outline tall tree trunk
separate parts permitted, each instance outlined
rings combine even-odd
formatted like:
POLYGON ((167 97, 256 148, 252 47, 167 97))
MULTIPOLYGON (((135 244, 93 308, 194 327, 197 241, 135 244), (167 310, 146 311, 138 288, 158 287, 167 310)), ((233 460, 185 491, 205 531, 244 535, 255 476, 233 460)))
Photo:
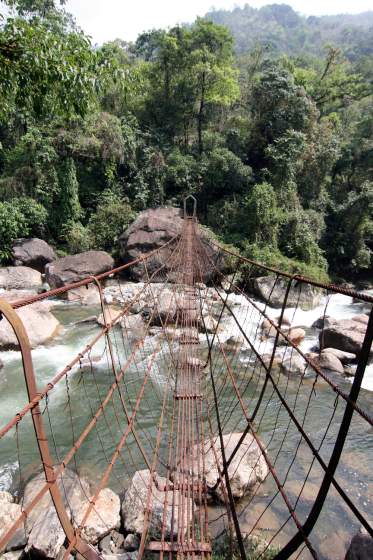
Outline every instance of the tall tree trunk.
POLYGON ((203 73, 202 76, 201 92, 200 105, 197 118, 198 138, 198 146, 200 156, 203 152, 203 123, 205 104, 205 73, 203 73))

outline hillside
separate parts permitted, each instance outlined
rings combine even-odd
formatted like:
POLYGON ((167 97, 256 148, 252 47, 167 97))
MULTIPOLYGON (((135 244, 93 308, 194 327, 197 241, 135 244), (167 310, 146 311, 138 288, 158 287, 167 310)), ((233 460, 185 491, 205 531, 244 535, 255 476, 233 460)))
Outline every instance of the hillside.
POLYGON ((372 281, 373 261, 373 55, 373 14, 322 18, 304 18, 285 5, 271 5, 258 10, 247 8, 210 14, 211 19, 229 26, 234 36, 227 27, 201 18, 189 26, 151 30, 140 35, 132 45, 120 39, 96 47, 61 7, 61 0, 6 0, 15 11, 15 18, 0 19, 0 265, 12 264, 15 239, 35 237, 49 242, 62 257, 91 249, 105 250, 120 260, 119 237, 140 211, 162 205, 179 206, 185 196, 193 193, 198 200, 198 219, 244 256, 282 270, 324 280, 372 281), (247 51, 259 42, 272 44, 272 52, 260 49, 247 51), (348 57, 334 46, 322 49, 328 41, 346 46, 348 57))
POLYGON ((271 4, 258 9, 246 5, 242 8, 237 7, 231 11, 225 10, 211 11, 205 17, 215 23, 227 26, 234 36, 237 54, 243 54, 250 50, 258 44, 265 45, 276 54, 285 53, 289 55, 308 54, 321 55, 325 44, 332 43, 341 47, 351 60, 355 60, 359 55, 373 55, 373 10, 355 15, 349 14, 343 14, 317 17, 313 16, 306 17, 299 14, 286 4, 271 4))

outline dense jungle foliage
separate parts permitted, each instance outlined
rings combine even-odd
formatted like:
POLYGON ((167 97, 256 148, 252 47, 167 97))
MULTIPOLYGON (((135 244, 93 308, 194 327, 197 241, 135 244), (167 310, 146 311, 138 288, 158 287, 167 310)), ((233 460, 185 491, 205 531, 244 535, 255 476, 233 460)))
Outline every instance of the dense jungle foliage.
POLYGON ((61 252, 77 252, 94 247, 115 253, 116 239, 141 210, 161 204, 178 204, 187 193, 197 195, 200 220, 245 255, 280 268, 319 278, 354 279, 371 275, 373 240, 373 28, 366 27, 372 13, 360 18, 347 17, 345 30, 337 18, 301 18, 288 6, 272 5, 262 9, 212 13, 189 26, 145 32, 132 44, 117 40, 98 47, 76 26, 71 16, 53 0, 7 0, 0 23, 0 259, 7 263, 13 238, 39 236, 54 244, 61 252), (210 20, 229 24, 237 43, 228 28, 210 20))

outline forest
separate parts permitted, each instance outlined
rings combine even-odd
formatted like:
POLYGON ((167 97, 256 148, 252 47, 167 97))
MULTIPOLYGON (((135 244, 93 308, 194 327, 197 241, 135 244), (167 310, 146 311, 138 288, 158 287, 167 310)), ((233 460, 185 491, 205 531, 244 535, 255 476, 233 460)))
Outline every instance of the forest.
POLYGON ((143 33, 133 44, 120 39, 98 46, 80 29, 61 3, 54 0, 5 0, 0 21, 0 259, 4 266, 9 262, 14 238, 37 236, 56 246, 59 256, 95 248, 116 254, 118 237, 141 210, 165 204, 178 205, 187 193, 197 196, 199 218, 219 239, 254 260, 316 279, 353 282, 373 276, 373 13, 329 18, 303 18, 286 5, 273 5, 257 10, 247 7, 229 12, 213 12, 189 25, 143 33))

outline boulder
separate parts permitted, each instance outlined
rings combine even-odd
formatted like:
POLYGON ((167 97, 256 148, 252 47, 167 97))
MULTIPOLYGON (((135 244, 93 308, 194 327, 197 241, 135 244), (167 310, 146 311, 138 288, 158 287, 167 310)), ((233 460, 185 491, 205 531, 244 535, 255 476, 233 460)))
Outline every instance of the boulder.
POLYGON ((124 315, 120 322, 121 327, 124 332, 123 334, 128 337, 133 339, 134 338, 139 339, 143 338, 146 334, 146 330, 145 325, 143 318, 141 314, 135 315, 124 315))
POLYGON ((359 322, 367 326, 369 319, 368 315, 363 314, 359 314, 352 317, 352 320, 355 321, 359 322))
POLYGON ((358 355, 361 350, 366 330, 366 325, 358 321, 347 319, 343 319, 332 323, 322 331, 320 332, 319 337, 320 348, 322 349, 330 347, 358 355))
POLYGON ((178 310, 177 303, 176 295, 167 289, 166 291, 158 296, 155 302, 152 307, 155 305, 155 310, 151 320, 151 326, 161 326, 164 324, 168 325, 174 323, 177 319, 178 310))
POLYGON ((281 368, 284 373, 289 376, 302 375, 306 373, 308 365, 304 358, 294 351, 293 355, 284 359, 281 363, 281 368))
POLYGON ((317 364, 322 370, 327 370, 341 374, 345 373, 344 372, 344 368, 342 363, 339 358, 332 353, 322 351, 322 353, 314 360, 317 364))
POLYGON ((325 327, 329 326, 336 321, 329 316, 321 316, 323 317, 319 317, 311 326, 313 328, 322 329, 325 327))
MULTIPOLYGON (((282 361, 281 357, 275 355, 272 361, 272 371, 274 371, 278 370, 281 366, 282 361)), ((271 363, 272 355, 270 354, 263 354, 262 356, 262 360, 264 364, 268 369, 271 363)))
MULTIPOLYGON (((274 325, 273 326, 268 318, 264 318, 261 325, 262 335, 263 339, 270 338, 275 338, 278 331, 277 330, 274 325)), ((281 331, 288 334, 289 329, 290 321, 284 316, 281 325, 281 331)), ((276 318, 278 319, 273 319, 273 323, 275 323, 278 327, 280 317, 276 318)))
MULTIPOLYGON (((306 333, 303 328, 295 327, 290 329, 289 329, 286 334, 290 341, 295 346, 299 346, 300 343, 304 340, 306 333)), ((283 337, 282 340, 283 341, 287 342, 283 337)))
POLYGON ((277 331, 276 329, 270 322, 267 318, 264 318, 261 324, 261 328, 263 337, 264 339, 270 337, 274 338, 276 335, 277 331))
POLYGON ((357 366, 355 365, 345 365, 344 368, 344 372, 345 376, 350 377, 354 377, 356 373, 357 366))
POLYGON ((349 547, 345 556, 345 560, 372 560, 373 556, 373 538, 362 528, 352 539, 349 547))
POLYGON ((35 289, 37 290, 41 288, 43 283, 41 274, 37 270, 24 266, 18 266, 16 267, 10 267, 0 268, 0 288, 7 290, 20 290, 35 289))
POLYGON ((165 492, 166 483, 166 479, 155 474, 155 482, 151 480, 151 475, 149 470, 146 469, 141 471, 137 471, 133 477, 122 504, 122 517, 125 530, 132 533, 142 534, 144 528, 145 514, 145 509, 149 507, 150 513, 149 518, 149 537, 155 540, 160 537, 162 529, 163 517, 165 524, 165 534, 166 538, 170 537, 171 531, 172 519, 174 524, 173 529, 174 536, 177 535, 179 524, 179 513, 184 517, 184 527, 192 521, 192 499, 181 495, 179 490, 165 492), (148 505, 149 488, 151 488, 150 500, 148 505), (180 503, 184 504, 182 508, 178 507, 180 503))
MULTIPOLYGON (((142 211, 128 229, 118 239, 120 254, 124 262, 129 262, 138 258, 147 253, 159 248, 176 236, 180 235, 183 227, 183 220, 179 208, 169 207, 160 207, 142 211)), ((176 244, 172 243, 146 261, 146 267, 141 263, 132 266, 129 272, 134 280, 146 280, 161 267, 163 267, 159 274, 151 279, 155 281, 164 278, 164 273, 168 274, 169 280, 173 281, 177 280, 173 275, 172 270, 176 263, 176 255, 172 255, 176 244)), ((202 274, 205 282, 217 275, 214 266, 221 268, 223 261, 221 253, 214 247, 207 243, 203 243, 209 258, 215 264, 204 263, 202 274)), ((202 242, 206 242, 207 236, 202 232, 201 237, 202 242)))
MULTIPOLYGON (((282 326, 289 326, 291 325, 291 321, 288 316, 287 317, 284 313, 282 320, 282 326)), ((275 320, 276 323, 279 324, 281 316, 282 315, 280 315, 276 317, 275 320)))
MULTIPOLYGON (((17 313, 23 323, 30 340, 31 347, 34 348, 45 343, 59 333, 60 323, 50 311, 50 306, 48 302, 40 301, 18 309, 17 313)), ((11 326, 5 319, 0 322, 0 349, 19 349, 18 341, 11 326)))
MULTIPOLYGON (((84 525, 82 533, 82 538, 91 544, 95 544, 105 535, 112 531, 120 528, 121 521, 120 516, 120 501, 118 495, 113 492, 110 488, 103 488, 99 494, 95 504, 94 508, 90 513, 84 525)), ((80 523, 89 504, 88 504, 87 498, 76 521, 80 523)))
POLYGON ((227 339, 224 345, 224 349, 227 351, 239 351, 241 348, 243 344, 243 338, 240 336, 233 335, 227 339))
MULTIPOLYGON (((288 282, 286 278, 278 278, 274 275, 253 278, 250 283, 250 289, 253 294, 273 307, 282 307, 288 282)), ((293 282, 292 287, 290 290, 287 302, 287 307, 298 306, 305 309, 309 309, 317 306, 321 300, 323 294, 321 290, 313 286, 299 282, 297 283, 293 282)))
POLYGON ((113 258, 107 253, 103 251, 89 251, 58 259, 53 262, 46 265, 45 271, 46 279, 52 288, 62 287, 67 284, 77 282, 89 276, 96 275, 106 272, 112 269, 114 265, 113 258))
MULTIPOLYGON (((257 483, 263 482, 269 472, 266 461, 256 440, 249 432, 244 439, 228 468, 228 473, 231 487, 234 499, 238 499, 250 494, 257 483)), ((204 445, 205 459, 206 483, 209 489, 213 489, 219 480, 219 475, 218 468, 222 469, 223 465, 220 441, 217 437, 214 441, 215 453, 214 452, 210 440, 206 440, 204 445), (214 456, 216 452, 218 462, 218 466, 214 456)), ((229 458, 233 452, 242 435, 241 433, 231 433, 223 436, 223 443, 226 457, 229 458)), ((224 502, 224 494, 220 484, 215 491, 218 498, 224 502)), ((196 447, 196 456, 198 450, 196 447)))
POLYGON ((138 536, 139 535, 129 533, 124 540, 124 545, 123 545, 125 550, 130 552, 138 549, 140 544, 140 540, 138 536))
POLYGON ((99 305, 101 301, 99 292, 96 284, 89 284, 89 285, 76 288, 72 289, 67 292, 67 299, 69 302, 78 303, 85 306, 92 306, 99 305))
MULTIPOLYGON (((0 540, 12 526, 22 513, 22 509, 20 505, 15 503, 13 497, 10 493, 1 490, 0 495, 0 540)), ((20 548, 25 544, 24 532, 21 526, 7 544, 6 550, 9 551, 20 548)))
POLYGON ((114 321, 122 314, 122 310, 116 306, 112 306, 106 305, 104 309, 105 315, 105 319, 104 320, 104 315, 102 312, 97 318, 97 322, 101 327, 105 327, 105 320, 106 318, 106 323, 108 324, 114 321))
POLYGON ((356 361, 356 355, 352 353, 342 351, 335 348, 325 348, 322 350, 322 354, 332 354, 338 358, 342 364, 349 364, 352 362, 356 361))
MULTIPOLYGON (((100 541, 98 545, 100 551, 106 554, 115 554, 122 553, 129 550, 134 550, 138 547, 131 549, 125 547, 125 539, 124 535, 113 529, 111 532, 102 539, 100 541)), ((131 535, 134 537, 136 535, 131 535)))
MULTIPOLYGON (((27 517, 25 526, 28 537, 26 551, 38 555, 49 558, 55 558, 60 550, 65 540, 65 534, 61 526, 49 493, 48 491, 31 511, 27 517)), ((87 496, 90 496, 90 491, 88 483, 84 479, 80 479, 73 471, 66 469, 63 475, 59 478, 57 483, 60 489, 69 517, 73 515, 74 519, 82 515, 82 508, 88 507, 88 501, 87 496)), ((27 483, 24 494, 24 508, 28 505, 45 484, 45 478, 44 473, 41 473, 33 478, 27 483)))
POLYGON ((43 274, 45 265, 53 261, 57 258, 53 249, 49 244, 42 240, 37 238, 26 239, 22 238, 14 241, 12 248, 12 257, 14 266, 26 266, 39 271, 43 274))

